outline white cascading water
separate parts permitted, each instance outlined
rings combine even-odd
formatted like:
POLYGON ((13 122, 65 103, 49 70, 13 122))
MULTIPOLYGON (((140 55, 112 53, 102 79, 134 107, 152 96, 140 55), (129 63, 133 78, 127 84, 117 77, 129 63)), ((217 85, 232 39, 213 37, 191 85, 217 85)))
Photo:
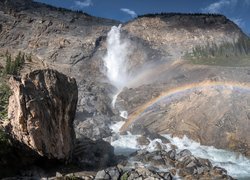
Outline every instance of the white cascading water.
POLYGON ((117 96, 122 89, 126 84, 128 80, 127 64, 127 60, 129 53, 129 45, 127 41, 121 39, 121 25, 117 26, 119 27, 113 26, 111 29, 108 34, 107 39, 107 54, 103 57, 104 64, 106 68, 106 74, 112 85, 114 85, 117 89, 117 91, 113 98, 113 102, 112 103, 113 107, 114 107, 117 96))
POLYGON ((107 53, 105 57, 103 58, 105 65, 107 69, 107 76, 112 84, 119 89, 123 88, 127 81, 127 64, 128 48, 128 44, 126 41, 122 41, 121 38, 121 32, 120 34, 121 29, 121 25, 117 26, 119 27, 113 26, 111 29, 108 34, 107 41, 107 53))
MULTIPOLYGON (((174 145, 179 149, 176 150, 180 151, 184 149, 190 150, 194 156, 202 158, 209 159, 214 166, 218 166, 223 168, 227 170, 228 174, 235 178, 245 180, 250 179, 250 159, 247 158, 239 154, 225 150, 221 149, 217 149, 211 146, 205 146, 190 139, 185 136, 182 138, 173 137, 170 135, 162 135, 165 137, 174 145)), ((136 151, 141 149, 145 149, 150 152, 156 150, 156 142, 161 143, 163 148, 167 151, 171 149, 169 144, 163 144, 160 139, 156 139, 152 141, 150 139, 150 144, 147 146, 142 146, 138 144, 136 139, 140 136, 138 135, 133 135, 129 133, 125 135, 120 135, 119 130, 126 121, 121 121, 115 124, 110 127, 113 131, 114 135, 113 136, 113 140, 110 144, 114 147, 116 155, 128 155, 136 151)))

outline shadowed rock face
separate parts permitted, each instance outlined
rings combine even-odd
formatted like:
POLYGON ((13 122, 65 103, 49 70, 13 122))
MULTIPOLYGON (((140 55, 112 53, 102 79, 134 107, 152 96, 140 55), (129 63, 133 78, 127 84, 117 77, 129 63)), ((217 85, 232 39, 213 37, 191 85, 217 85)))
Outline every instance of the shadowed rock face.
POLYGON ((10 129, 10 133, 15 139, 31 148, 32 149, 42 156, 52 159, 70 159, 73 147, 75 136, 73 126, 73 122, 75 115, 78 93, 77 87, 75 79, 66 76, 54 70, 38 70, 26 75, 19 79, 15 78, 10 79, 10 84, 13 94, 10 98, 9 103, 8 114, 10 121, 9 125, 10 129))

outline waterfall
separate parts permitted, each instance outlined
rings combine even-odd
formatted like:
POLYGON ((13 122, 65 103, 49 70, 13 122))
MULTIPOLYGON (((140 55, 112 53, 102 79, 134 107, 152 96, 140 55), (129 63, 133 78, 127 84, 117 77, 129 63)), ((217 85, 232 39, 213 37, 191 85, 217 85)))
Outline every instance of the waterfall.
POLYGON ((113 26, 109 32, 107 38, 107 52, 103 59, 105 67, 106 67, 105 72, 107 77, 112 85, 114 85, 117 89, 117 91, 113 97, 112 105, 113 107, 115 106, 115 102, 118 95, 126 84, 128 80, 127 63, 127 61, 129 53, 129 45, 128 41, 124 40, 121 39, 121 25, 117 26, 113 26))
POLYGON ((127 71, 127 61, 129 52, 128 48, 128 44, 127 41, 122 41, 121 38, 121 25, 117 26, 119 27, 113 26, 111 29, 108 34, 107 39, 107 54, 103 57, 104 64, 106 68, 106 74, 111 83, 119 90, 120 90, 124 87, 126 83, 128 78, 127 71))

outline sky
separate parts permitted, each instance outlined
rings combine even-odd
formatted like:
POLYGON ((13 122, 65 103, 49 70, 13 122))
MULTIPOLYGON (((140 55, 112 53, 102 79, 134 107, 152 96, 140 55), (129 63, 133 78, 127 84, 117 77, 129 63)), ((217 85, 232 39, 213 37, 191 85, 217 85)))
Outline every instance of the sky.
POLYGON ((224 15, 233 21, 242 28, 245 33, 250 34, 250 0, 35 0, 35 1, 53 5, 53 6, 66 8, 74 10, 80 10, 94 16, 118 20, 124 22, 132 19, 140 15, 151 13, 170 12, 193 13, 218 13, 224 15))

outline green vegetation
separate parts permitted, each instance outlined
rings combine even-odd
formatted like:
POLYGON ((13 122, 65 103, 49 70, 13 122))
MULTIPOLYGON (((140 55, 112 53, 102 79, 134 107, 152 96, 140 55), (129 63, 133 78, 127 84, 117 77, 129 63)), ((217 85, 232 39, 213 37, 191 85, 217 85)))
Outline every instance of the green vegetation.
MULTIPOLYGON (((23 65, 25 60, 28 56, 27 55, 26 57, 24 53, 19 52, 17 56, 12 60, 11 55, 8 51, 4 54, 0 54, 0 58, 6 61, 5 66, 0 65, 0 121, 3 121, 7 119, 7 112, 9 96, 11 95, 11 92, 7 82, 9 75, 18 75, 23 65)), ((0 125, 0 177, 4 177, 13 175, 17 170, 18 172, 18 163, 17 156, 10 139, 2 127, 0 125)))
POLYGON ((127 172, 125 173, 121 176, 121 180, 127 180, 128 179, 128 175, 127 172))
POLYGON ((5 120, 7 119, 7 115, 8 101, 9 97, 11 94, 10 90, 7 84, 7 81, 8 75, 18 75, 26 60, 30 62, 32 61, 32 56, 31 54, 27 55, 24 54, 26 53, 19 52, 15 58, 13 60, 11 55, 8 51, 3 55, 0 56, 3 58, 5 58, 6 63, 4 68, 2 69, 0 69, 0 121, 5 120))
POLYGON ((82 179, 74 175, 69 175, 71 176, 66 176, 65 179, 68 180, 77 180, 82 179))
POLYGON ((5 73, 11 75, 18 75, 20 70, 25 62, 25 54, 20 52, 18 54, 14 59, 13 61, 11 56, 12 55, 8 53, 8 50, 5 55, 6 61, 5 69, 5 73))
POLYGON ((11 93, 10 94, 10 90, 7 84, 1 80, 0 85, 0 121, 3 120, 7 119, 7 115, 8 101, 9 97, 11 93))
POLYGON ((208 14, 204 13, 179 13, 173 12, 165 13, 167 12, 163 12, 161 13, 155 13, 140 15, 138 15, 138 18, 143 17, 153 17, 160 16, 169 17, 181 15, 181 16, 185 15, 183 16, 200 16, 215 17, 224 17, 223 15, 214 13, 206 13, 208 14))
POLYGON ((186 59, 191 60, 192 63, 197 64, 211 65, 230 66, 250 66, 250 38, 246 37, 241 37, 237 42, 233 43, 225 43, 218 46, 219 45, 213 44, 208 44, 205 46, 198 46, 194 48, 193 49, 191 53, 187 53, 185 57, 186 59))

